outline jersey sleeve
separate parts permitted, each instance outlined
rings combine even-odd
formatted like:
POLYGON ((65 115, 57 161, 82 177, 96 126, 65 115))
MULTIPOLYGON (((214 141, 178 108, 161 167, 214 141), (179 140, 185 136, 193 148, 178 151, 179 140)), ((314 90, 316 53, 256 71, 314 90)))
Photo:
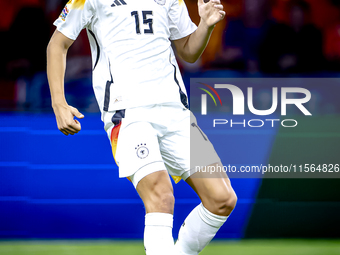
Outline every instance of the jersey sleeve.
POLYGON ((170 39, 171 40, 175 40, 183 38, 189 35, 194 32, 197 28, 197 27, 191 20, 189 16, 187 8, 184 2, 184 0, 174 0, 172 4, 168 15, 169 19, 170 39))
POLYGON ((65 6, 57 20, 53 24, 58 28, 56 29, 70 39, 75 40, 78 36, 82 29, 91 23, 92 18, 94 15, 94 8, 90 0, 85 0, 83 4, 80 6, 77 0, 70 0, 65 6))

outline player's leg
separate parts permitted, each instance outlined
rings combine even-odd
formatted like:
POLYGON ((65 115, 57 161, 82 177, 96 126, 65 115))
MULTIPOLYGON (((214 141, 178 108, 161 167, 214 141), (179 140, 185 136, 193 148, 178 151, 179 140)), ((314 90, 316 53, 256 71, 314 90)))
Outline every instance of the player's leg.
MULTIPOLYGON (((161 138, 160 146, 164 162, 167 164, 167 168, 169 173, 174 176, 179 176, 183 179, 194 189, 201 199, 202 203, 195 208, 188 216, 180 230, 179 239, 175 244, 176 254, 185 254, 196 255, 207 245, 227 219, 234 207, 237 199, 226 174, 216 172, 213 174, 200 172, 195 174, 196 170, 203 166, 214 166, 221 165, 220 160, 213 146, 207 137, 198 126, 195 118, 189 111, 174 107, 172 112, 166 115, 168 119, 173 118, 172 124, 168 126, 168 133, 161 138)), ((166 112, 166 108, 162 111, 166 112)))
MULTIPOLYGON (((160 152, 157 130, 147 121, 142 121, 130 123, 130 119, 135 120, 137 115, 142 115, 137 110, 129 109, 127 113, 127 117, 121 121, 121 127, 118 125, 111 129, 111 137, 113 152, 116 161, 119 166, 119 173, 120 177, 128 177, 131 181, 142 199, 146 209, 144 241, 147 255, 157 255, 161 254, 170 255, 174 255, 174 243, 172 235, 173 213, 174 202, 173 193, 173 189, 160 152)), ((146 111, 144 111, 144 116, 146 115, 146 111)))
MULTIPOLYGON (((237 197, 231 185, 230 179, 228 177, 226 173, 222 171, 223 172, 207 173, 202 174, 198 172, 190 176, 186 181, 194 190, 197 193, 206 209, 215 214, 223 216, 229 216, 235 206, 237 201, 237 197)), ((215 169, 223 169, 221 162, 210 165, 215 169)))
POLYGON ((145 221, 144 244, 147 255, 158 255, 162 254, 167 255, 174 255, 174 243, 172 235, 174 201, 173 188, 167 171, 164 170, 151 173, 139 181, 136 188, 138 193, 143 201, 146 210, 145 221))
POLYGON ((167 133, 160 137, 160 147, 163 159, 166 164, 168 172, 173 176, 177 176, 187 181, 191 187, 195 190, 202 200, 202 204, 198 206, 190 213, 182 227, 179 234, 179 239, 175 246, 176 250, 176 254, 198 254, 210 241, 226 220, 236 203, 236 196, 225 173, 220 173, 214 176, 207 174, 208 178, 201 173, 195 173, 196 167, 207 166, 221 162, 219 158, 210 142, 202 131, 197 125, 195 117, 189 111, 178 105, 169 105, 162 108, 162 112, 169 124, 166 126, 167 133))
MULTIPOLYGON (((176 243, 176 254, 181 255, 197 255, 213 238, 219 229, 224 223, 236 205, 237 198, 235 193, 226 174, 222 172, 223 173, 215 173, 214 176, 204 176, 200 173, 196 173, 189 177, 186 181, 195 191, 203 202, 197 206, 186 218, 179 232, 178 240, 176 243)), ((211 166, 216 167, 222 163, 218 163, 211 166)))

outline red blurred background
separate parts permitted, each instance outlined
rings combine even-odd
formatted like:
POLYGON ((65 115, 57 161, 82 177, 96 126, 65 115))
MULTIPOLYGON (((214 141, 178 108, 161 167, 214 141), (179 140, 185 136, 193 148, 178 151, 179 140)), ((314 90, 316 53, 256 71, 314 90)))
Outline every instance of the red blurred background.
MULTIPOLYGON (((303 76, 337 76, 340 69, 340 0, 221 0, 229 17, 216 26, 208 46, 200 60, 193 64, 189 64, 179 61, 184 77, 188 77, 209 70, 230 71, 225 75, 247 76, 251 75, 262 76, 288 76, 292 75, 303 76)), ((3 11, 0 17, 0 45, 3 50, 1 55, 0 66, 0 110, 27 110, 34 111, 51 110, 50 106, 46 73, 46 47, 50 37, 55 29, 52 23, 58 16, 67 1, 63 0, 26 0, 8 1, 0 0, 0 7, 3 11)), ((67 71, 66 83, 70 83, 70 99, 72 102, 72 88, 75 92, 77 86, 84 86, 84 92, 81 97, 85 98, 83 105, 77 106, 89 111, 97 111, 96 105, 91 88, 91 66, 90 51, 85 31, 84 30, 69 51, 68 61, 72 63, 67 71)), ((185 0, 192 20, 198 25, 199 19, 196 0, 185 0)))

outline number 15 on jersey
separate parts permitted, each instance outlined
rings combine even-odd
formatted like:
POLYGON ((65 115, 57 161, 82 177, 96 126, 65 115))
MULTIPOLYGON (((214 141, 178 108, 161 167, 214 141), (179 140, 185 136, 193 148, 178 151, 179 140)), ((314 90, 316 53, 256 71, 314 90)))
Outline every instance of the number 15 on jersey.
MULTIPOLYGON (((144 29, 144 34, 153 34, 153 19, 148 17, 153 15, 152 11, 142 11, 143 23, 143 24, 148 25, 148 26, 149 27, 144 29)), ((141 34, 140 25, 140 20, 138 11, 133 11, 132 13, 131 11, 131 16, 133 16, 135 17, 136 31, 137 34, 141 34)))

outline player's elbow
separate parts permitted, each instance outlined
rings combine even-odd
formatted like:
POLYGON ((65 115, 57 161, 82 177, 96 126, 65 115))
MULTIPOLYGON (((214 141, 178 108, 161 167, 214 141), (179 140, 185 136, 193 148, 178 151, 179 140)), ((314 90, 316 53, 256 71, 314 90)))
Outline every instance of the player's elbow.
POLYGON ((191 58, 187 58, 186 62, 191 63, 195 63, 196 62, 198 58, 192 57, 191 58))
POLYGON ((195 63, 198 59, 198 57, 196 55, 192 54, 184 54, 180 56, 183 60, 189 63, 195 63))

